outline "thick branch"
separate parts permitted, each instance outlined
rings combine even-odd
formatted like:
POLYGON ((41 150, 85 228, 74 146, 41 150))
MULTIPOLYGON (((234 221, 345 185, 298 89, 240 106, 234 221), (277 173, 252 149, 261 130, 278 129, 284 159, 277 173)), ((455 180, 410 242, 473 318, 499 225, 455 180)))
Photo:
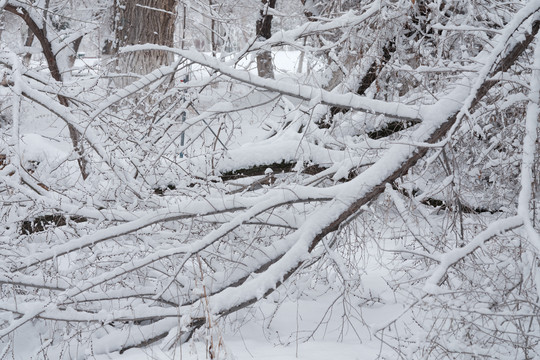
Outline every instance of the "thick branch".
MULTIPOLYGON (((249 168, 238 169, 233 171, 225 172, 220 176, 223 181, 227 181, 237 179, 254 176, 258 176, 265 175, 265 171, 270 167, 274 173, 287 172, 291 172, 296 167, 297 163, 296 161, 288 162, 283 161, 279 163, 266 164, 254 166, 249 168)), ((310 165, 303 169, 302 173, 314 175, 326 169, 318 165, 310 165)))
MULTIPOLYGON (((314 236, 309 243, 308 250, 311 253, 321 240, 329 234, 338 230, 342 224, 352 217, 364 206, 384 192, 386 184, 393 182, 405 174, 427 153, 428 149, 424 147, 422 148, 417 148, 415 152, 393 172, 383 180, 377 184, 372 186, 370 190, 350 205, 314 236)), ((540 27, 540 20, 533 23, 531 34, 527 34, 522 41, 515 45, 501 60, 495 68, 493 75, 499 71, 503 71, 511 67, 519 56, 525 51, 538 32, 540 27)), ((445 136, 455 123, 461 111, 456 111, 447 118, 429 137, 425 142, 434 143, 440 140, 445 136)), ((265 292, 265 297, 270 294, 297 271, 305 263, 301 260, 298 260, 295 266, 290 267, 288 271, 274 285, 265 292)), ((493 86, 496 83, 489 81, 484 81, 476 92, 476 96, 469 106, 469 110, 475 107, 493 86)), ((220 315, 226 315, 232 313, 248 306, 258 301, 258 298, 254 296, 245 301, 241 302, 221 311, 220 315)), ((262 272, 270 268, 270 266, 279 261, 282 256, 273 259, 263 265, 257 272, 262 272)))
MULTIPOLYGON (((24 7, 18 7, 8 4, 7 3, 5 10, 12 13, 17 16, 21 17, 38 40, 40 43, 51 74, 54 80, 61 82, 62 78, 54 52, 53 52, 51 43, 47 39, 44 29, 38 26, 24 7)), ((58 99, 62 102, 62 97, 58 99)))
MULTIPOLYGON (((31 220, 26 220, 22 222, 20 230, 21 234, 26 235, 46 230, 50 226, 58 227, 61 226, 65 226, 67 223, 67 219, 65 215, 59 214, 51 214, 47 215, 42 215, 35 218, 31 220)), ((80 216, 71 216, 70 220, 77 223, 86 222, 87 218, 80 216)))
MULTIPOLYGON (((54 80, 60 82, 62 81, 62 77, 55 54, 52 49, 52 45, 49 40, 48 40, 44 29, 39 26, 32 18, 28 12, 24 7, 17 7, 9 4, 8 3, 4 9, 22 18, 29 28, 39 41, 41 45, 43 53, 46 59, 50 73, 54 80)), ((88 177, 86 160, 85 162, 81 141, 81 134, 72 126, 68 124, 68 127, 73 146, 78 155, 78 159, 77 159, 83 180, 88 177)), ((68 99, 62 95, 58 95, 59 102, 64 106, 68 107, 68 99)), ((80 38, 75 41, 79 42, 83 39, 80 38)))
MULTIPOLYGON (((235 80, 258 87, 296 98, 321 104, 387 116, 406 121, 419 121, 419 108, 396 102, 392 102, 377 100, 359 96, 353 93, 343 94, 335 94, 317 87, 313 87, 308 85, 294 85, 286 84, 280 80, 267 79, 256 76, 242 70, 235 69, 216 59, 193 50, 184 50, 156 45, 151 48, 170 51, 201 65, 211 68, 235 80)), ((148 49, 148 46, 133 45, 135 46, 125 47, 123 51, 136 51, 148 49)))

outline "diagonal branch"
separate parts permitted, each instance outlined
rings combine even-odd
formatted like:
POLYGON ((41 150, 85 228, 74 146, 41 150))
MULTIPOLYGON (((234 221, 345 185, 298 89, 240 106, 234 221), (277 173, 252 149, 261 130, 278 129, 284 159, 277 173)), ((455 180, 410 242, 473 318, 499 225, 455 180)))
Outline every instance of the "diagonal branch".
MULTIPOLYGON (((34 20, 29 13, 27 9, 22 6, 15 6, 8 3, 5 7, 5 10, 17 16, 21 17, 31 31, 37 38, 41 45, 43 53, 47 62, 50 73, 54 80, 61 82, 62 78, 57 59, 53 51, 51 42, 48 39, 46 35, 45 29, 40 27, 34 20)), ((80 169, 83 180, 85 180, 88 176, 87 163, 84 157, 84 152, 81 141, 82 141, 81 133, 75 129, 72 125, 68 124, 68 128, 70 133, 70 137, 74 148, 78 155, 77 161, 80 169)), ((58 95, 59 102, 64 106, 68 106, 69 104, 68 99, 62 95, 58 95)))
MULTIPOLYGON (((295 244, 285 252, 276 255, 253 272, 255 276, 246 276, 237 280, 226 288, 221 288, 209 297, 213 311, 223 316, 244 308, 256 302, 262 297, 267 296, 288 279, 311 258, 313 251, 326 236, 338 230, 364 206, 384 192, 386 184, 390 184, 408 172, 427 153, 428 148, 397 144, 389 149, 379 161, 350 182, 339 187, 340 193, 329 203, 311 215, 297 231, 287 237, 287 243, 295 244)), ((514 44, 508 52, 503 51, 514 32, 518 29, 522 22, 539 9, 529 7, 520 13, 521 17, 510 23, 495 53, 488 59, 473 88, 466 84, 458 85, 447 98, 439 100, 435 105, 427 107, 423 110, 424 121, 413 134, 413 139, 428 143, 435 143, 444 138, 464 115, 478 105, 480 101, 496 83, 488 79, 498 72, 508 70, 532 42, 540 27, 540 21, 533 22, 530 32, 521 37, 521 41, 514 44)), ((192 52, 183 52, 192 60, 217 69, 226 71, 226 75, 259 86, 278 91, 283 90, 274 82, 232 72, 217 62, 211 62, 203 56, 192 52)), ((195 329, 204 325, 204 316, 194 316, 189 328, 195 329)), ((289 91, 299 98, 303 97, 307 89, 299 86, 297 92, 289 91)), ((190 305, 196 308, 200 300, 190 305)))
POLYGON ((278 80, 270 79, 265 79, 245 71, 235 69, 222 62, 217 59, 194 50, 183 50, 157 45, 143 44, 145 45, 134 45, 123 48, 122 52, 149 50, 160 50, 169 51, 206 67, 211 68, 232 79, 251 85, 303 100, 341 108, 383 115, 398 119, 405 121, 419 121, 421 108, 407 105, 401 103, 381 101, 360 96, 353 93, 343 94, 337 94, 312 86, 299 84, 295 85, 278 80))
MULTIPOLYGON (((258 277, 247 281, 234 289, 227 289, 214 297, 213 301, 219 304, 214 310, 222 315, 226 315, 253 304, 262 296, 267 296, 295 273, 310 256, 305 253, 311 253, 324 237, 336 230, 359 211, 361 207, 378 197, 385 190, 385 184, 391 183, 407 173, 427 152, 427 148, 414 149, 405 145, 396 145, 391 149, 373 166, 345 186, 343 192, 328 207, 321 209, 303 224, 301 228, 293 235, 297 240, 295 246, 286 254, 265 264, 260 270, 265 272, 258 277), (265 288, 264 294, 261 294, 261 287, 265 288), (381 176, 381 172, 389 174, 381 176), (322 219, 326 219, 322 225, 322 219)), ((414 133, 420 139, 424 138, 426 143, 434 143, 442 139, 451 129, 463 112, 461 104, 467 100, 463 98, 463 88, 454 90, 454 96, 449 99, 440 100, 432 110, 442 110, 447 107, 453 109, 448 115, 438 120, 434 119, 433 124, 425 123, 414 133)), ((540 21, 535 21, 530 32, 501 59, 495 67, 495 71, 501 71, 509 68, 528 47, 540 29, 540 21)), ((467 98, 473 98, 466 110, 474 108, 493 86, 493 82, 484 80, 467 98)))

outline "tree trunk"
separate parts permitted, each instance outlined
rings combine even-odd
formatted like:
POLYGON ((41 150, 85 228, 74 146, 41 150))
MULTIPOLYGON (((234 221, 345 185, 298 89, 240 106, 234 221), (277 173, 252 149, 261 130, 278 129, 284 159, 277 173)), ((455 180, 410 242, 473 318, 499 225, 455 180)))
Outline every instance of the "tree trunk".
MULTIPOLYGON (((126 0, 117 1, 115 10, 116 18, 115 31, 116 43, 115 53, 123 46, 149 43, 173 47, 177 0, 140 0, 136 1, 126 0)), ((149 50, 118 55, 117 70, 126 73, 147 74, 159 66, 169 64, 172 60, 172 53, 163 51, 149 50)), ((125 79, 124 84, 128 84, 134 79, 125 79)))
MULTIPOLYGON (((256 33, 258 40, 263 41, 270 38, 271 36, 272 15, 267 13, 269 8, 275 9, 276 0, 261 0, 264 6, 260 11, 260 16, 256 23, 256 33)), ((259 77, 274 79, 274 74, 271 51, 267 50, 257 53, 257 68, 259 77)))
MULTIPOLYGON (((31 47, 34 39, 34 33, 29 29, 28 28, 27 35, 24 46, 27 47, 31 47)), ((29 64, 31 59, 32 54, 33 53, 29 52, 28 53, 24 55, 22 63, 23 63, 27 68, 29 64)))
POLYGON ((213 15, 213 0, 209 0, 209 6, 211 13, 211 26, 210 30, 211 36, 211 48, 212 56, 216 57, 217 52, 216 35, 216 23, 215 18, 213 15))

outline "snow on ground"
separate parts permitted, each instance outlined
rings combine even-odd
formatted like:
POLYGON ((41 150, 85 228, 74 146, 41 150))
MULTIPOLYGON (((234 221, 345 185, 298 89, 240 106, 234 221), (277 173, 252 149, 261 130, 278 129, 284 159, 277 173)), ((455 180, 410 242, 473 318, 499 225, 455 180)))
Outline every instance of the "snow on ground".
MULTIPOLYGON (((268 302, 251 311, 257 313, 252 319, 246 314, 245 324, 235 331, 219 330, 213 333, 215 345, 219 342, 219 336, 224 346, 220 348, 216 358, 223 359, 250 360, 254 359, 283 360, 303 359, 308 360, 326 360, 330 359, 351 360, 363 360, 376 359, 383 354, 391 358, 392 354, 381 352, 380 344, 374 337, 370 340, 369 329, 352 316, 348 320, 342 317, 340 300, 324 295, 316 299, 284 302, 275 314, 275 306, 268 302), (254 318, 263 313, 266 320, 254 318), (328 310, 332 302, 336 303, 328 310)), ((168 360, 174 359, 193 360, 208 359, 205 341, 189 341, 179 348, 169 350, 165 341, 154 347, 143 349, 131 349, 122 354, 112 354, 96 356, 96 360, 114 359, 118 360, 145 359, 168 360)), ((376 308, 365 313, 365 320, 375 325, 403 311, 400 305, 395 304, 376 308)))
MULTIPOLYGON (((248 339, 225 339, 226 351, 221 353, 221 355, 230 355, 237 360, 250 360, 254 359, 267 360, 294 360, 298 359, 313 360, 326 360, 330 359, 353 360, 375 359, 379 353, 378 349, 369 347, 358 343, 313 341, 285 346, 274 346, 265 341, 248 339)), ((114 358, 120 360, 144 360, 148 359, 165 360, 179 359, 186 360, 195 360, 208 359, 203 343, 196 344, 188 344, 181 349, 174 353, 170 353, 159 350, 146 351, 137 349, 128 350, 125 353, 114 358)), ((98 356, 95 360, 103 360, 112 358, 105 356, 98 356)))
MULTIPOLYGON (((96 360, 112 359, 116 360, 141 359, 170 360, 174 359, 191 360, 210 359, 204 338, 208 339, 212 335, 216 345, 220 340, 223 346, 219 348, 216 359, 250 360, 254 359, 271 360, 326 360, 330 359, 351 360, 392 359, 395 355, 387 349, 382 349, 381 344, 372 334, 373 330, 397 317, 403 312, 404 308, 395 298, 383 277, 385 272, 376 258, 369 257, 367 263, 363 263, 365 274, 361 275, 363 287, 361 292, 379 299, 378 303, 364 304, 352 295, 343 296, 334 292, 320 293, 315 289, 306 290, 296 299, 294 294, 287 294, 287 289, 281 289, 253 308, 233 315, 234 328, 224 325, 217 326, 212 333, 200 332, 196 339, 176 348, 170 348, 170 339, 163 340, 156 346, 140 349, 131 349, 122 354, 112 354, 96 356, 96 360)), ((377 253, 374 246, 368 253, 377 253)))

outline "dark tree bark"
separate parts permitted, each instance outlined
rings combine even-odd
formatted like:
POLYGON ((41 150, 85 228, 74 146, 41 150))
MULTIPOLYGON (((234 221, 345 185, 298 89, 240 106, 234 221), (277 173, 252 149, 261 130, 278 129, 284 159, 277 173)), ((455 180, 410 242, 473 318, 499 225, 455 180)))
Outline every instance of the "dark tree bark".
MULTIPOLYGON (((387 42, 385 46, 383 46, 382 51, 383 53, 381 58, 373 61, 370 66, 367 72, 361 80, 357 90, 356 91, 357 94, 363 96, 369 88, 377 79, 383 67, 388 63, 396 49, 395 44, 395 40, 393 39, 387 42)), ((331 107, 330 112, 332 118, 338 113, 343 113, 349 110, 336 107, 331 107)), ((329 127, 329 124, 323 124, 325 125, 320 127, 329 127)))
MULTIPOLYGON (((261 0, 264 6, 260 11, 260 15, 256 23, 256 34, 259 40, 263 41, 270 38, 272 34, 271 29, 273 16, 268 12, 268 8, 274 9, 277 0, 261 0)), ((257 68, 259 76, 265 78, 274 78, 274 74, 271 51, 267 50, 257 53, 257 68)))
MULTIPOLYGON (((116 44, 113 52, 117 52, 122 46, 141 44, 153 44, 169 46, 173 47, 177 0, 141 0, 135 1, 123 0, 117 2, 114 11, 116 20, 115 29, 116 44)), ((163 51, 149 50, 127 53, 119 56, 117 65, 120 71, 128 73, 146 74, 160 66, 168 64, 172 61, 172 53, 163 51)), ((131 81, 126 80, 126 84, 131 81)))
MULTIPOLYGON (((34 34, 29 28, 27 34, 27 35, 24 46, 27 47, 33 46, 32 45, 34 38, 34 34)), ((32 55, 31 52, 28 52, 23 58, 23 64, 27 67, 29 63, 32 55)))
MULTIPOLYGON (((210 30, 211 40, 211 48, 212 56, 216 56, 217 51, 216 36, 216 21, 214 16, 211 16, 211 26, 210 30)), ((212 12, 212 8, 214 4, 213 0, 209 0, 209 6, 212 12)))

